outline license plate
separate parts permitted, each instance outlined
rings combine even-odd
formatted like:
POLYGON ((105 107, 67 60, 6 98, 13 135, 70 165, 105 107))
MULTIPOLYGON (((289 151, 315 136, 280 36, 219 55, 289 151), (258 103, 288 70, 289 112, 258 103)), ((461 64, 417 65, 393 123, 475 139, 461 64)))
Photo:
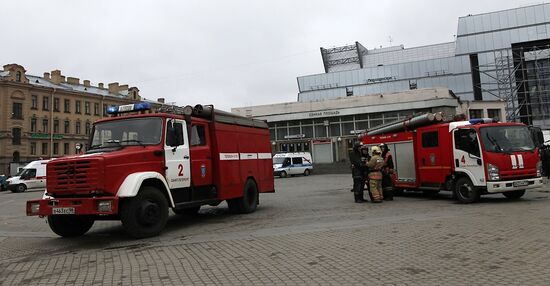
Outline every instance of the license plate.
POLYGON ((528 185, 528 181, 515 181, 517 182, 513 182, 513 186, 515 187, 519 187, 526 186, 528 185))
POLYGON ((53 208, 52 210, 52 214, 57 215, 66 215, 75 214, 75 208, 73 207, 60 207, 58 208, 53 208))

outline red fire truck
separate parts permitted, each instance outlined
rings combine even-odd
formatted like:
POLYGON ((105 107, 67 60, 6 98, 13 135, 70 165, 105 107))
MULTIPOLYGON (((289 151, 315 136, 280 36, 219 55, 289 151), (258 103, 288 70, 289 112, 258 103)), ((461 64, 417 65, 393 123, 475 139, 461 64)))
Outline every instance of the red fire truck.
POLYGON ((524 196, 525 190, 542 186, 541 167, 538 151, 533 142, 528 127, 519 123, 504 123, 496 122, 491 119, 475 119, 468 121, 459 121, 443 122, 441 113, 423 115, 370 130, 359 137, 366 146, 386 143, 392 152, 395 169, 394 186, 397 193, 406 190, 422 190, 429 193, 439 192, 441 190, 451 191, 456 199, 463 203, 475 202, 484 194, 501 193, 508 198, 517 199, 524 196))
POLYGON ((26 207, 27 215, 46 217, 50 227, 56 234, 66 237, 82 235, 88 231, 96 220, 120 220, 128 234, 137 238, 154 236, 160 233, 167 221, 169 207, 177 214, 195 214, 202 205, 217 205, 226 200, 230 210, 240 213, 254 212, 259 202, 259 193, 274 192, 274 181, 272 173, 271 146, 266 122, 242 117, 214 109, 213 106, 185 106, 182 115, 164 113, 144 114, 142 110, 150 109, 148 102, 108 108, 110 114, 139 111, 143 114, 110 117, 98 121, 94 124, 89 141, 89 148, 85 154, 54 159, 47 166, 47 189, 42 200, 28 201, 26 207))

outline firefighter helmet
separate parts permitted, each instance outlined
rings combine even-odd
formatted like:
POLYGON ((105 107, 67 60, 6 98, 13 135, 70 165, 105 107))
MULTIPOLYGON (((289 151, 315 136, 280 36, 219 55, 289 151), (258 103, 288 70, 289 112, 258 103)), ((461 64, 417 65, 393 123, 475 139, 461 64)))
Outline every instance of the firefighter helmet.
POLYGON ((375 153, 380 154, 381 152, 381 150, 379 146, 373 146, 371 149, 373 154, 375 153))

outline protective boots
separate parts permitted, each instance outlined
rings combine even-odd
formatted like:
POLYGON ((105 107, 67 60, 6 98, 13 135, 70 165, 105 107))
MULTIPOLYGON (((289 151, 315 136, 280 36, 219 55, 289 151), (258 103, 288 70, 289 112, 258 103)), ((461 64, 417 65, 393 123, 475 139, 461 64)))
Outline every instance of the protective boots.
POLYGON ((355 193, 355 195, 354 193, 355 203, 363 203, 367 201, 365 199, 364 201, 363 195, 355 193))

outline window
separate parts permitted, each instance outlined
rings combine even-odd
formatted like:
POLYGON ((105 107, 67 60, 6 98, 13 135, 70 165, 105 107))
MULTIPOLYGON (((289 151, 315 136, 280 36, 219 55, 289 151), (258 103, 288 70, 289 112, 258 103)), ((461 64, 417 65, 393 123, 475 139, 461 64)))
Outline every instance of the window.
POLYGON ((56 141, 54 144, 53 142, 53 154, 56 155, 60 152, 58 152, 59 150, 59 145, 56 141))
POLYGON ((85 114, 90 115, 90 102, 85 102, 85 114))
POLYGON ((81 112, 81 101, 75 101, 75 113, 80 114, 81 112))
POLYGON ((42 155, 47 155, 48 153, 48 143, 44 143, 46 142, 42 143, 42 155))
POLYGON ((499 121, 501 120, 500 109, 489 109, 487 110, 488 114, 488 117, 491 118, 495 119, 499 121))
POLYGON ((69 99, 65 99, 64 102, 64 112, 66 113, 70 113, 70 101, 69 99))
POLYGON ((32 119, 31 117, 31 132, 36 132, 37 130, 37 120, 34 116, 32 119))
POLYGON ((303 164, 303 162, 302 157, 295 157, 293 158, 292 159, 292 164, 294 165, 301 164, 299 165, 303 164))
POLYGON ((203 125, 193 125, 191 131, 191 146, 206 146, 205 129, 203 125))
POLYGON ((107 104, 103 104, 103 116, 107 116, 107 111, 108 105, 107 104))
POLYGON ((346 96, 353 96, 353 87, 346 87, 346 96))
POLYGON ((12 131, 12 144, 15 145, 20 145, 21 143, 21 129, 19 128, 13 128, 12 131))
POLYGON ((54 98, 54 110, 55 112, 59 112, 60 110, 60 99, 58 98, 54 98))
POLYGON ((22 103, 16 102, 14 102, 12 108, 12 118, 15 119, 23 119, 22 108, 22 103))
POLYGON ((13 154, 12 161, 15 162, 20 162, 20 152, 17 151, 13 152, 13 154))
POLYGON ((470 109, 469 112, 470 119, 481 118, 483 117, 483 110, 479 109, 470 109))
POLYGON ((69 143, 64 143, 64 154, 67 155, 69 154, 69 143))
POLYGON ((85 125, 85 134, 88 135, 89 135, 91 127, 91 126, 90 122, 86 122, 85 125))
POLYGON ((17 71, 16 74, 16 80, 17 82, 21 82, 22 74, 20 71, 17 71))
POLYGON ((38 102, 37 104, 38 99, 37 95, 31 95, 31 109, 38 109, 38 102))
POLYGON ((31 142, 30 145, 30 151, 31 155, 36 155, 36 142, 31 142))
POLYGON ((424 148, 428 148, 437 147, 438 145, 438 133, 437 131, 434 131, 430 132, 426 132, 422 134, 422 147, 424 148))
POLYGON ((473 155, 480 157, 480 151, 476 132, 471 129, 459 129, 454 132, 455 147, 457 150, 461 150, 473 155))
POLYGON ((48 129, 49 124, 48 123, 48 119, 44 118, 46 119, 43 119, 42 126, 43 124, 42 131, 44 133, 48 133, 49 131, 49 127, 48 129))
POLYGON ((168 129, 166 133, 167 138, 166 139, 166 145, 171 146, 178 146, 183 145, 185 144, 183 136, 183 125, 182 123, 174 122, 172 126, 168 125, 168 129), (175 134, 175 138, 171 138, 170 133, 171 133, 174 132, 175 134), (170 129, 174 129, 173 131, 170 129))
POLYGON ((59 120, 55 119, 53 125, 54 123, 53 128, 54 130, 52 131, 56 134, 59 133, 59 120))
POLYGON ((44 96, 43 99, 43 110, 49 110, 49 98, 46 96, 44 96))
POLYGON ((80 121, 77 121, 75 124, 75 132, 76 134, 80 134, 81 130, 81 125, 80 121))
POLYGON ((99 114, 99 107, 100 107, 99 103, 94 103, 94 115, 98 116, 99 114))
POLYGON ((64 132, 65 134, 69 134, 70 132, 70 122, 69 120, 65 120, 64 123, 64 132))

